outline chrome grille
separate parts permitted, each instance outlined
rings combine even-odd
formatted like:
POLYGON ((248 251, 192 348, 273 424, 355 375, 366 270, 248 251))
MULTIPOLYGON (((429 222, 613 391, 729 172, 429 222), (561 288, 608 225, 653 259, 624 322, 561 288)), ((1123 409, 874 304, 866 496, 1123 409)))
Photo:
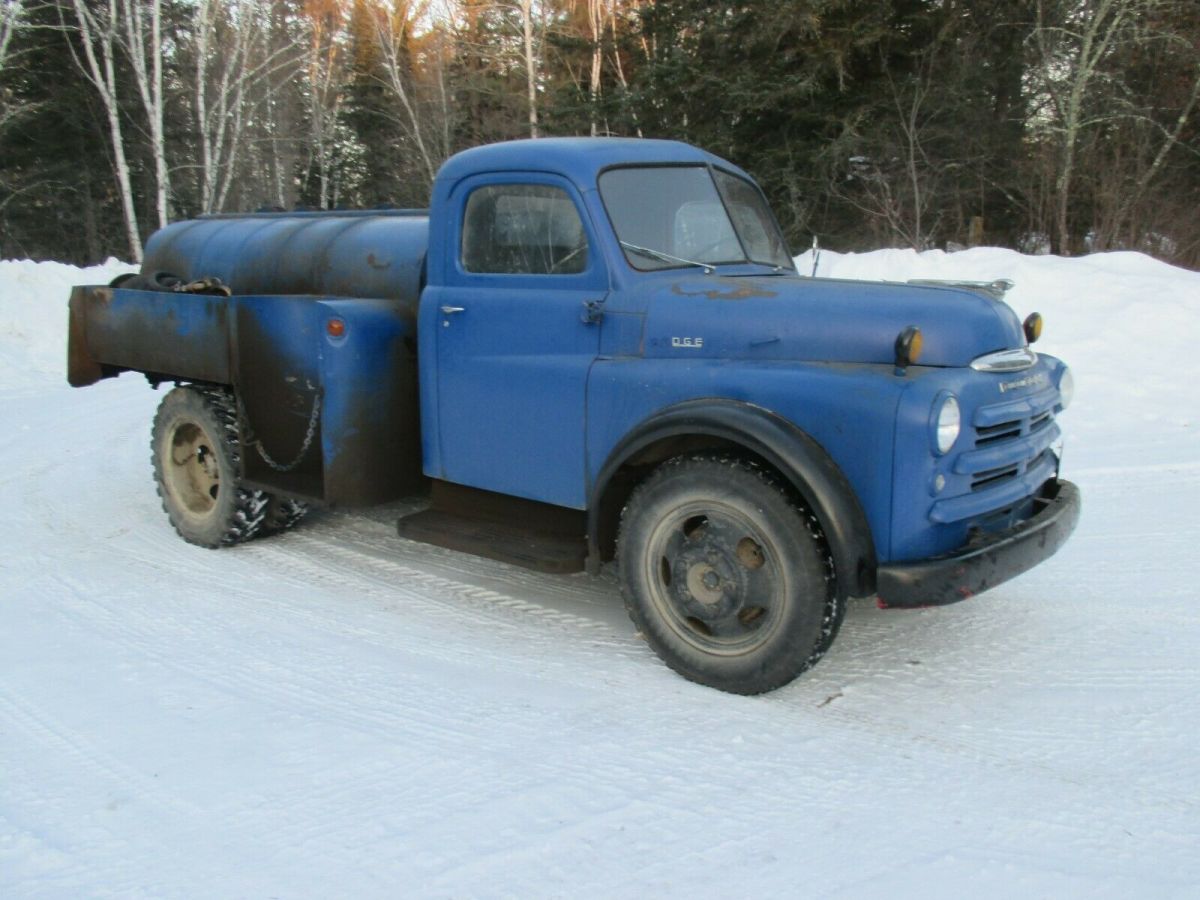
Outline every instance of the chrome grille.
POLYGON ((974 449, 964 452, 956 462, 955 472, 970 476, 970 488, 973 493, 993 490, 1053 463, 1049 448, 1060 433, 1054 419, 1054 408, 1059 396, 1053 388, 1029 396, 977 408, 972 418, 974 449))
POLYGON ((1017 420, 998 424, 998 425, 976 428, 975 446, 977 447, 1019 436, 1021 432, 1021 422, 1017 420))
POLYGON ((1020 473, 1020 466, 1014 465, 990 470, 979 473, 972 478, 971 487, 972 491, 977 491, 1015 477, 1020 473))

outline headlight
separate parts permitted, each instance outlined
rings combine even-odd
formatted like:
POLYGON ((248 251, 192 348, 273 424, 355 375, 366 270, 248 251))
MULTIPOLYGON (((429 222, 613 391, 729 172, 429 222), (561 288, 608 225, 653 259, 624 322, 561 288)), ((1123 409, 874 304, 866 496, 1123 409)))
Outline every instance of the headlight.
POLYGON ((935 441, 938 454, 945 454, 951 449, 958 437, 961 429, 961 414, 959 405, 953 394, 943 393, 934 401, 935 425, 935 441))
POLYGON ((1063 411, 1069 406, 1073 398, 1074 390, 1074 381, 1072 371, 1065 367, 1059 380, 1060 403, 1063 411))

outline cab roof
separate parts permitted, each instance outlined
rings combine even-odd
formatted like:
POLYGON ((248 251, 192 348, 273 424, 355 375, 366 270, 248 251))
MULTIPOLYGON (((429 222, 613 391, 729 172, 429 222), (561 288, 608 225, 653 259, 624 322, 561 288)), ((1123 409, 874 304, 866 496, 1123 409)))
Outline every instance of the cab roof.
POLYGON ((486 145, 465 150, 449 158, 438 171, 437 180, 451 184, 471 175, 489 172, 535 171, 555 173, 573 182, 582 190, 594 188, 598 174, 606 168, 618 165, 641 165, 670 164, 716 165, 748 178, 741 169, 716 156, 687 143, 669 140, 609 137, 563 137, 519 140, 486 145))

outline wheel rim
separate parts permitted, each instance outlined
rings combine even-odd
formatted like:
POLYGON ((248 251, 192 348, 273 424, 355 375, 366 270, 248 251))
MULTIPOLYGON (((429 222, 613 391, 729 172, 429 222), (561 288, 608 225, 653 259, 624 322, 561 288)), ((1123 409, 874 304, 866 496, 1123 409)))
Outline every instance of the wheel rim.
POLYGON ((777 545, 747 516, 735 509, 710 503, 682 505, 661 520, 650 535, 647 546, 645 581, 651 600, 662 618, 682 640, 707 653, 737 655, 752 652, 770 641, 781 624, 788 593, 788 580, 777 545))
POLYGON ((201 520, 210 515, 216 506, 220 489, 220 469, 213 442, 205 430, 195 422, 184 422, 174 427, 164 448, 163 471, 164 484, 182 514, 193 520, 201 520))

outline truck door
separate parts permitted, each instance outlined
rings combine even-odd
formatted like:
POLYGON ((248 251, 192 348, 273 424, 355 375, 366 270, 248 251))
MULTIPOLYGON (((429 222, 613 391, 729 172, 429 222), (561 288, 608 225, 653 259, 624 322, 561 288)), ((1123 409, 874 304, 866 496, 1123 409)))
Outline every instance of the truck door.
POLYGON ((609 282, 590 221, 575 189, 567 181, 539 174, 507 175, 467 178, 451 195, 458 247, 447 254, 445 286, 431 290, 434 314, 422 319, 436 328, 439 471, 428 472, 452 482, 580 509, 586 507, 584 445, 586 380, 599 348, 600 325, 586 314, 587 304, 604 300, 609 282))

